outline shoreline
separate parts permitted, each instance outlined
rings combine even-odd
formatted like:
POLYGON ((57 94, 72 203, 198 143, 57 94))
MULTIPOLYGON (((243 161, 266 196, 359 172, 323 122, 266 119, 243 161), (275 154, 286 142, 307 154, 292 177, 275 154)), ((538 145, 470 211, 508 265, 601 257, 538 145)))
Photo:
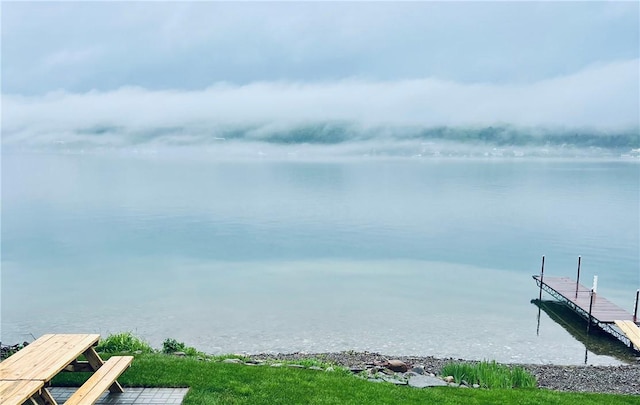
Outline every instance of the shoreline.
MULTIPOLYGON (((634 364, 616 365, 561 365, 555 364, 497 363, 512 367, 522 367, 533 375, 537 380, 537 388, 569 392, 623 394, 640 396, 640 356, 634 364)), ((477 363, 481 361, 450 357, 444 358, 429 356, 390 356, 375 352, 368 352, 344 351, 336 352, 308 353, 304 352, 280 353, 236 354, 252 362, 276 362, 285 361, 293 363, 304 360, 317 360, 349 369, 355 374, 368 371, 392 360, 398 360, 406 364, 409 369, 416 366, 421 368, 425 373, 440 377, 446 377, 440 373, 444 365, 452 362, 457 363, 477 363)), ((1 362, 10 349, 18 349, 20 344, 10 346, 2 345, 1 362)))
MULTIPOLYGON (((640 395, 640 359, 637 364, 606 366, 583 365, 577 366, 560 365, 516 364, 500 363, 509 366, 519 366, 524 368, 535 376, 538 381, 538 388, 569 392, 602 393, 640 395)), ((380 353, 347 351, 334 353, 290 353, 245 355, 250 359, 265 361, 292 361, 308 359, 314 359, 334 363, 340 366, 348 368, 355 372, 364 371, 378 363, 390 360, 399 360, 410 366, 420 365, 424 367, 425 372, 440 375, 440 371, 445 364, 452 362, 477 363, 477 361, 453 358, 438 358, 430 356, 386 356, 380 353)))

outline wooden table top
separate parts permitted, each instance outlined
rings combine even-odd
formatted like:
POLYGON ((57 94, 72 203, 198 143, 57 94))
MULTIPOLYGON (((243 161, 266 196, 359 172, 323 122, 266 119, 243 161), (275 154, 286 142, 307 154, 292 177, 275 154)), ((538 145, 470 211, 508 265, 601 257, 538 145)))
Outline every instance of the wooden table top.
POLYGON ((3 405, 20 405, 24 403, 25 399, 30 397, 44 387, 44 381, 34 380, 0 380, 0 400, 3 405))
POLYGON ((19 380, 40 380, 44 382, 48 382, 63 369, 92 346, 96 345, 100 337, 100 334, 46 334, 0 363, 0 380, 6 381, 19 380))

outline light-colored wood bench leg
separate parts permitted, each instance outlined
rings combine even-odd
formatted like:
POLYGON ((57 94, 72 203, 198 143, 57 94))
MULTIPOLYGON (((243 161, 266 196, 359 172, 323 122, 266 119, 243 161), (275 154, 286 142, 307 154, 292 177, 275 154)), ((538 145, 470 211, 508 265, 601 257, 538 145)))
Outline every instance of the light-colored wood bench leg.
POLYGON ((43 388, 40 393, 40 395, 44 401, 45 404, 50 405, 57 405, 57 403, 50 393, 46 388, 43 388))
POLYGON ((87 405, 94 404, 105 391, 116 383, 116 379, 129 367, 133 359, 133 356, 114 356, 107 360, 65 403, 65 405, 87 405))
POLYGON ((32 405, 58 405, 54 398, 51 395, 47 389, 43 388, 39 392, 35 394, 29 399, 28 403, 32 405))

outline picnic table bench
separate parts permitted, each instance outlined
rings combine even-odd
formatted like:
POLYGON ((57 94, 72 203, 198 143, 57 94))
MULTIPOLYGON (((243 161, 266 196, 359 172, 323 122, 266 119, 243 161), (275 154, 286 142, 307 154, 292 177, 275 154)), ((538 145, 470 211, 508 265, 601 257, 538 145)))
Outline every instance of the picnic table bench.
POLYGON ((0 363, 0 405, 11 405, 33 404, 42 405, 58 405, 47 389, 52 378, 62 371, 88 371, 93 373, 89 379, 66 401, 64 405, 94 404, 107 389, 113 393, 120 393, 124 391, 116 379, 130 366, 133 356, 113 356, 104 362, 94 349, 101 337, 97 334, 46 334, 0 363), (77 360, 82 354, 87 361, 77 360))

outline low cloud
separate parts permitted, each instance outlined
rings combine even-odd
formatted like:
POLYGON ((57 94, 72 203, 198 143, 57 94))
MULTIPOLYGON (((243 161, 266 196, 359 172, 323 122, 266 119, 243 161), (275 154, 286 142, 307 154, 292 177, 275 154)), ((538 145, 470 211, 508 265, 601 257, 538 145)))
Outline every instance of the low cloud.
POLYGON ((132 134, 164 128, 174 128, 173 137, 189 137, 204 130, 214 133, 216 128, 245 127, 272 132, 298 125, 326 122, 345 122, 362 127, 392 126, 484 126, 503 124, 526 127, 538 126, 567 128, 626 129, 639 127, 639 59, 597 66, 566 76, 521 85, 467 84, 431 79, 387 81, 346 80, 313 83, 297 82, 259 82, 241 86, 219 83, 200 91, 153 91, 137 87, 124 87, 113 91, 77 93, 55 92, 42 96, 3 95, 3 144, 37 144, 93 137, 97 142, 126 144, 132 134))

